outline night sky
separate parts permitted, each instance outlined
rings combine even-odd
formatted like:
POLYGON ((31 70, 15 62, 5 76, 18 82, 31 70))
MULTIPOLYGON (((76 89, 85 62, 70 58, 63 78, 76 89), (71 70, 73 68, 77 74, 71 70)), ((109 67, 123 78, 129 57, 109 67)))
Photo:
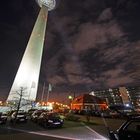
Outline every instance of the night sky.
MULTIPOLYGON (((99 90, 111 88, 115 88, 121 86, 139 86, 140 82, 140 1, 136 0, 57 0, 57 5, 54 11, 49 12, 43 57, 39 83, 38 99, 41 94, 43 83, 51 83, 53 87, 52 98, 61 98, 61 97, 71 93, 75 93, 79 94, 85 92, 89 92, 93 90, 99 90)), ((29 38, 33 27, 40 9, 34 0, 10 0, 8 1, 2 1, 0 5, 0 83, 0 99, 6 99, 17 71, 29 38)))

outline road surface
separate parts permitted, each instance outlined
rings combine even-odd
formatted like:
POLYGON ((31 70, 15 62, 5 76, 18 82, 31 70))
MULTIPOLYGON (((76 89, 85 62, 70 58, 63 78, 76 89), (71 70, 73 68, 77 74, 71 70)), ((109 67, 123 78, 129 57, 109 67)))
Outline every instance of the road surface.
POLYGON ((63 127, 58 129, 45 129, 29 121, 27 122, 29 123, 12 125, 9 123, 8 123, 5 125, 1 125, 0 128, 0 140, 106 140, 108 139, 98 133, 90 127, 80 122, 77 122, 65 121, 65 123, 63 127))

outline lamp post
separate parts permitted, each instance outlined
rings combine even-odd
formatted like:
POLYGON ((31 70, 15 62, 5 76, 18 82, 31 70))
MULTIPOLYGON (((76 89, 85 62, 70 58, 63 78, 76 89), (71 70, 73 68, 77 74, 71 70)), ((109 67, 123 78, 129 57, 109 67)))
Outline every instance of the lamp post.
POLYGON ((72 103, 71 105, 73 98, 70 94, 68 97, 70 106, 70 111, 72 108, 72 103))

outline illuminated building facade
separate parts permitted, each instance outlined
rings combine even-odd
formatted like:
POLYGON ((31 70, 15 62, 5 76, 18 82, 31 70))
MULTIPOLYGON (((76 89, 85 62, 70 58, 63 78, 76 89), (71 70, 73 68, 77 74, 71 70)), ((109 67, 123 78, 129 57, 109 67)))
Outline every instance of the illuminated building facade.
POLYGON ((122 99, 123 104, 126 105, 130 105, 130 100, 127 89, 125 88, 127 87, 119 87, 119 91, 122 99))
POLYGON ((126 87, 127 91, 131 104, 134 108, 140 108, 140 87, 136 86, 138 87, 126 87))
POLYGON ((104 90, 98 91, 94 91, 95 96, 102 98, 105 100, 106 100, 107 104, 110 105, 118 104, 122 104, 122 99, 120 95, 119 88, 110 89, 112 88, 104 90))
POLYGON ((93 95, 101 98, 105 100, 106 100, 107 104, 110 105, 120 104, 129 105, 135 108, 140 108, 140 87, 136 86, 138 87, 123 87, 108 89, 97 91, 93 91, 89 94, 95 94, 93 95))
POLYGON ((37 92, 38 86, 38 84, 40 69, 42 57, 43 48, 45 35, 47 19, 48 15, 48 11, 54 9, 55 5, 55 0, 36 0, 39 5, 41 8, 37 19, 32 32, 28 43, 21 62, 15 78, 11 89, 9 95, 7 99, 8 102, 11 102, 19 100, 20 88, 25 89, 21 92, 25 93, 23 94, 21 103, 27 104, 24 102, 35 101, 36 99, 37 92))
POLYGON ((84 95, 81 95, 73 99, 71 103, 71 109, 74 110, 80 110, 78 111, 85 110, 103 110, 107 109, 107 106, 105 100, 104 100, 101 98, 91 95, 87 94, 82 94, 84 95))

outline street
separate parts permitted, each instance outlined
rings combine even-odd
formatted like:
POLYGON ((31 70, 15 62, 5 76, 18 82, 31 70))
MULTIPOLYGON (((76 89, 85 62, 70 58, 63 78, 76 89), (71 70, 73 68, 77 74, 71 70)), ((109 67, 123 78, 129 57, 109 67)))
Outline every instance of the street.
POLYGON ((12 125, 9 122, 5 125, 1 125, 0 128, 0 139, 3 140, 32 140, 30 139, 39 140, 64 140, 62 139, 69 140, 105 140, 106 138, 98 133, 90 127, 86 125, 83 123, 79 122, 65 121, 64 125, 62 128, 46 129, 30 121, 26 122, 28 123, 23 123, 12 125))
MULTIPOLYGON (((45 129, 37 124, 32 122, 29 119, 27 123, 22 123, 13 125, 8 122, 7 123, 6 125, 0 125, 0 140, 32 140, 30 139, 39 140, 64 140, 62 139, 69 140, 106 140, 108 136, 108 132, 104 123, 103 119, 99 117, 92 117, 90 121, 93 122, 88 124, 83 122, 80 122, 66 121, 66 119, 62 128, 59 128, 45 129)), ((122 125, 123 120, 115 119, 105 119, 106 122, 111 129, 114 130, 120 126, 121 123, 122 125), (113 122, 115 121, 116 123, 113 122)), ((84 120, 84 116, 81 116, 82 118, 84 120)))

